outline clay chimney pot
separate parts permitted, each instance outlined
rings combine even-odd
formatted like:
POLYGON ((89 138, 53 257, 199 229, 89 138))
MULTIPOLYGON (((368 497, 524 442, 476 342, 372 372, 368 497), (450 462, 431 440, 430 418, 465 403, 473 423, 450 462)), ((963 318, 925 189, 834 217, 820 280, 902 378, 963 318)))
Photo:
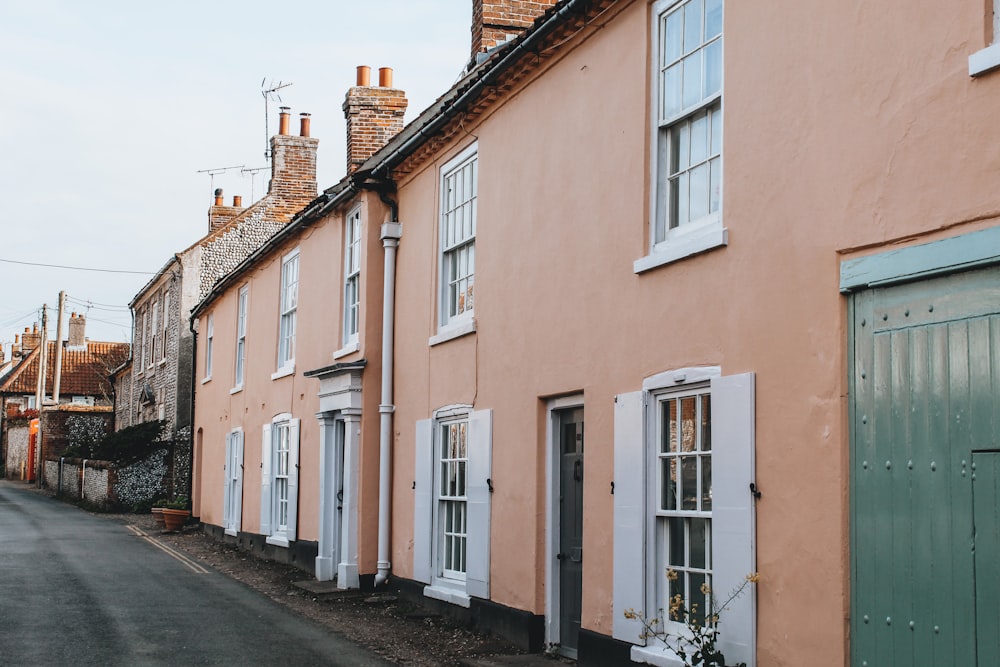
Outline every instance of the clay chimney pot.
POLYGON ((234 195, 233 198, 233 206, 236 207, 242 207, 242 197, 238 195, 234 195))
POLYGON ((279 114, 279 134, 286 137, 289 133, 289 107, 281 106, 279 114))
POLYGON ((356 85, 359 87, 366 87, 370 86, 370 75, 371 67, 363 65, 357 67, 357 74, 356 85))
POLYGON ((310 137, 311 114, 302 112, 304 113, 300 113, 300 137, 310 137))
POLYGON ((215 201, 214 204, 216 206, 223 206, 223 188, 217 188, 214 192, 215 201))
POLYGON ((383 88, 392 88, 393 82, 393 69, 389 67, 379 68, 379 86, 383 88))

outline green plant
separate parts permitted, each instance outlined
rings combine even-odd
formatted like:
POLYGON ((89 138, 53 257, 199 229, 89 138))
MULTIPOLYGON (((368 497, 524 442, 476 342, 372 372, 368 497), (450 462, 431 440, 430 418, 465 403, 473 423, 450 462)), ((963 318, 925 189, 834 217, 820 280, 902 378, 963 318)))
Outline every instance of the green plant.
POLYGON ((165 508, 179 510, 188 510, 190 506, 190 499, 185 496, 179 496, 172 501, 167 502, 164 506, 165 508))
MULTIPOLYGON (((639 621, 643 627, 640 637, 644 639, 657 639, 678 656, 687 667, 726 667, 725 657, 717 646, 721 616, 728 605, 742 595, 746 588, 759 580, 759 573, 752 573, 746 577, 721 605, 715 605, 710 586, 704 582, 701 587, 701 593, 710 601, 708 609, 699 614, 697 602, 689 606, 682 595, 677 594, 670 598, 667 619, 683 625, 683 631, 671 631, 672 627, 665 622, 664 610, 660 608, 658 616, 650 618, 631 608, 624 611, 625 618, 639 621)), ((668 568, 665 576, 672 582, 678 578, 678 572, 668 568)), ((739 667, 744 667, 744 663, 740 663, 739 667)))
POLYGON ((95 444, 81 443, 67 448, 63 455, 69 457, 84 458, 116 462, 122 464, 127 464, 143 459, 164 445, 161 440, 167 422, 160 420, 137 424, 106 435, 95 444))

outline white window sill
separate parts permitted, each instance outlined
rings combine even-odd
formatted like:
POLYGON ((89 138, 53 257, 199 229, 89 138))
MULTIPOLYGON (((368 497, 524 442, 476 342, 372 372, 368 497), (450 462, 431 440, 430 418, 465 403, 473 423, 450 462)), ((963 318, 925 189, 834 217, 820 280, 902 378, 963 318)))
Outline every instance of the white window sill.
POLYGON ((166 359, 164 358, 159 361, 157 365, 160 366, 165 366, 166 364, 166 359))
POLYGON ((461 591, 441 586, 430 585, 424 587, 423 594, 427 597, 439 600, 460 606, 465 608, 469 608, 471 604, 471 597, 461 591))
POLYGON ((632 646, 630 657, 632 662, 653 665, 657 667, 684 667, 684 662, 679 659, 676 655, 664 647, 650 647, 632 646))
POLYGON ((289 542, 283 535, 267 536, 266 539, 266 543, 272 545, 281 547, 288 548, 289 542))
POLYGON ((429 346, 433 346, 476 332, 475 318, 469 317, 441 326, 437 334, 429 338, 429 346))
POLYGON ((997 42, 969 56, 969 75, 975 77, 983 75, 999 67, 1000 67, 1000 42, 997 42))
POLYGON ((203 385, 211 381, 212 379, 212 377, 210 376, 206 376, 208 377, 204 377, 201 381, 201 385, 202 383, 203 385))
POLYGON ((234 529, 226 529, 224 532, 225 535, 230 536, 237 537, 238 535, 238 531, 234 529))
POLYGON ((229 389, 229 393, 232 395, 237 393, 242 392, 243 388, 244 388, 242 384, 229 389))
POLYGON ((271 380, 276 380, 290 375, 294 375, 295 371, 295 367, 293 362, 293 364, 279 368, 275 373, 271 374, 271 380))
POLYGON ((358 351, 359 349, 359 342, 355 340, 355 341, 348 344, 333 353, 333 359, 338 359, 358 351))
POLYGON ((680 235, 676 238, 660 244, 660 249, 653 250, 649 255, 634 261, 634 272, 637 274, 705 252, 728 244, 728 230, 720 224, 712 224, 691 233, 680 235))

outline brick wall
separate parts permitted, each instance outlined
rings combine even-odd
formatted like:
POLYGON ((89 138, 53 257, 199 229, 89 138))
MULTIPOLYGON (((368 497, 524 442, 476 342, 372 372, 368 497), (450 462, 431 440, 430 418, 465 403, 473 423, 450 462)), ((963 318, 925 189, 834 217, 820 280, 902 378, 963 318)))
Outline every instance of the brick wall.
POLYGON ((472 39, 472 58, 477 53, 484 52, 519 34, 527 28, 550 7, 558 0, 473 0, 472 39))
POLYGON ((409 103, 402 90, 388 87, 356 86, 348 90, 343 107, 346 121, 347 159, 347 173, 352 173, 366 160, 379 150, 404 127, 404 115, 409 103))
POLYGON ((59 409, 44 409, 40 416, 42 439, 42 459, 60 456, 67 446, 84 442, 95 443, 112 430, 113 414, 109 409, 81 408, 73 408, 64 405, 59 409))

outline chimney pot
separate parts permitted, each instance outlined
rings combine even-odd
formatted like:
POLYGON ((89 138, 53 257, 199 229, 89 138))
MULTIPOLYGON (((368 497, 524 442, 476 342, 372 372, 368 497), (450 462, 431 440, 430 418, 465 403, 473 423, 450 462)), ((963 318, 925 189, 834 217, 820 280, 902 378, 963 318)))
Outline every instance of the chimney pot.
POLYGON ((233 206, 236 207, 242 207, 242 197, 238 195, 234 195, 233 198, 233 206))
POLYGON ((310 137, 311 114, 303 112, 304 113, 300 113, 300 136, 305 137, 310 137))
POLYGON ((370 75, 371 67, 364 65, 357 67, 357 76, 356 85, 359 87, 366 87, 370 86, 370 75))
POLYGON ((217 188, 214 192, 215 201, 214 204, 216 206, 223 206, 223 188, 217 188))
POLYGON ((393 82, 393 69, 389 67, 379 68, 379 86, 385 88, 392 88, 393 82))
POLYGON ((281 106, 279 113, 279 134, 286 137, 289 133, 289 120, 290 116, 289 111, 289 107, 281 106))

